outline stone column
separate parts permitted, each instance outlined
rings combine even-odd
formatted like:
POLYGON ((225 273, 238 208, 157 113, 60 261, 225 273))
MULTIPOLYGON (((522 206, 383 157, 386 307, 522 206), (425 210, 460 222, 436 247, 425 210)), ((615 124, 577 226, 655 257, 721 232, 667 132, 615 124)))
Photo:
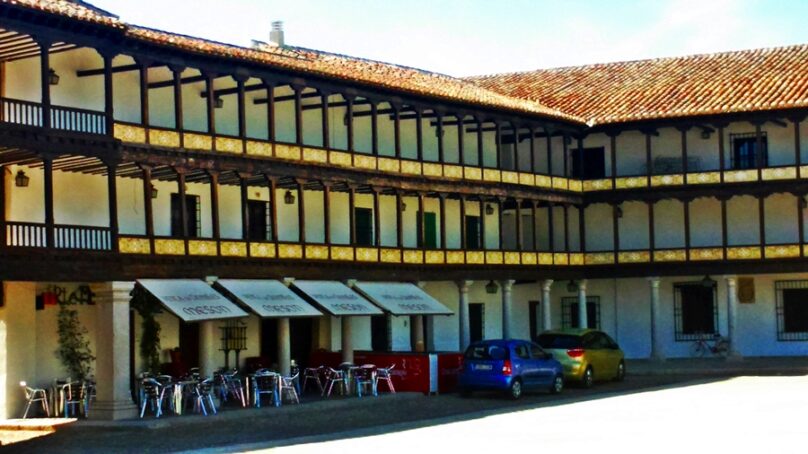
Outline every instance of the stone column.
POLYGON ((220 367, 224 365, 220 362, 215 358, 219 353, 220 342, 221 334, 217 327, 218 321, 212 321, 208 320, 199 322, 199 363, 200 375, 202 378, 209 377, 213 377, 213 373, 220 367))
MULTIPOLYGON (((291 376, 291 348, 290 341, 291 337, 290 330, 290 321, 288 317, 277 318, 277 351, 279 372, 284 376, 291 376)), ((284 278, 283 283, 288 287, 294 282, 294 278, 284 278)))
POLYGON ((459 307, 458 311, 459 323, 459 351, 463 353, 470 343, 470 331, 469 308, 469 295, 468 297, 469 288, 474 282, 470 280, 463 280, 457 282, 459 293, 459 307))
POLYGON ((512 287, 515 282, 514 280, 504 280, 500 282, 502 293, 502 335, 505 340, 511 338, 512 304, 513 306, 512 295, 512 287))
POLYGON ((579 318, 578 316, 579 327, 583 329, 588 327, 587 300, 586 292, 587 286, 587 280, 583 280, 579 281, 578 286, 578 298, 579 318))
POLYGON ((651 344, 651 351, 650 356, 652 360, 663 360, 665 359, 660 336, 661 332, 659 319, 660 315, 660 297, 659 293, 660 277, 650 277, 648 278, 651 297, 650 298, 650 308, 651 320, 650 324, 651 344))
POLYGON ((137 416, 137 408, 132 400, 130 386, 130 334, 129 325, 131 292, 135 283, 114 281, 92 286, 92 290, 96 297, 96 366, 95 375, 97 384, 96 398, 89 416, 93 419, 114 420, 133 418, 137 416))
POLYGON ((341 316, 342 330, 341 338, 342 344, 342 362, 353 363, 354 361, 354 357, 352 335, 352 328, 351 317, 347 316, 341 316))
POLYGON ((542 282, 542 297, 541 301, 543 313, 542 314, 542 320, 543 330, 548 330, 552 329, 551 296, 551 290, 553 282, 552 278, 542 282))
POLYGON ((729 346, 728 359, 740 359, 743 358, 737 348, 737 313, 738 309, 737 288, 737 280, 736 276, 724 276, 727 283, 727 338, 729 342, 729 346))

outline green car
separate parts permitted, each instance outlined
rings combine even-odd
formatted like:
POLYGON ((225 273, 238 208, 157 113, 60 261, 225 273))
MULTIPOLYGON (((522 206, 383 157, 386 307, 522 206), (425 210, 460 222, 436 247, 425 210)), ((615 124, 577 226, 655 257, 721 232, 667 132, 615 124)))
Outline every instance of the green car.
POLYGON ((545 331, 537 337, 536 342, 562 364, 566 380, 578 382, 585 387, 591 387, 595 381, 615 380, 620 381, 624 379, 626 370, 623 352, 612 338, 602 331, 590 329, 565 329, 545 331))

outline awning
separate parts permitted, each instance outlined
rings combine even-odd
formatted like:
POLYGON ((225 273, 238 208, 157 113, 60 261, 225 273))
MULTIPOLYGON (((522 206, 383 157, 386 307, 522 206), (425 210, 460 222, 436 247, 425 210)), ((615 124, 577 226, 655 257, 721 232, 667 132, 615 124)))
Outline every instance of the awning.
POLYGON ((355 287, 359 292, 381 308, 393 315, 451 315, 453 312, 414 284, 397 282, 356 282, 355 287))
POLYGON ((165 308, 186 322, 191 322, 232 318, 245 317, 249 315, 203 281, 194 279, 143 279, 136 282, 160 301, 165 308))
POLYGON ((335 281, 294 281, 293 286, 298 289, 301 293, 330 314, 337 316, 353 316, 378 315, 384 313, 364 298, 342 283, 335 281))
POLYGON ((226 295, 231 296, 236 300, 247 307, 260 317, 270 318, 281 317, 303 317, 322 316, 321 312, 317 310, 282 283, 276 280, 255 280, 221 279, 216 282, 217 289, 221 289, 226 295))

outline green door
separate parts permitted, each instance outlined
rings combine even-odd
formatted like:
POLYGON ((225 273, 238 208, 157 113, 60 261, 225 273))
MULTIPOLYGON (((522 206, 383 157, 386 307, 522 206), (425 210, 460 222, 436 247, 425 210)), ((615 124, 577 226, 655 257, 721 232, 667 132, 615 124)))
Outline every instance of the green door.
MULTIPOLYGON (((423 219, 424 233, 423 244, 418 246, 430 249, 437 249, 437 222, 436 213, 432 212, 425 212, 423 215, 423 219)), ((418 225, 421 225, 421 213, 419 213, 418 225)))
POLYGON ((372 209, 366 208, 355 208, 356 236, 356 244, 359 246, 373 246, 373 213, 372 209))

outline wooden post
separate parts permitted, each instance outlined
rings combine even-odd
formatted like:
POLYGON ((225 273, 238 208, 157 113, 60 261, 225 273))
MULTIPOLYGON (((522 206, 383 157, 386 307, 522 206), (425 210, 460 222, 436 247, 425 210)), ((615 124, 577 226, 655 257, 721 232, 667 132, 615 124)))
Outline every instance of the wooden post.
POLYGON ((466 199, 464 195, 460 194, 459 196, 460 220, 460 249, 467 249, 468 240, 467 236, 468 234, 465 221, 466 215, 466 210, 465 203, 466 199))
POLYGON ((378 135, 378 109, 376 101, 369 100, 370 104, 371 120, 371 151, 373 156, 379 156, 378 135))
POLYGON ((554 206, 553 202, 547 202, 548 216, 548 234, 549 248, 549 252, 555 252, 554 237, 554 215, 553 210, 554 206))
POLYGON ((466 164, 465 154, 464 139, 464 122, 465 116, 461 114, 456 114, 457 123, 458 157, 458 164, 462 166, 466 164))
POLYGON ((374 223, 374 246, 379 247, 381 246, 381 230, 380 207, 380 196, 381 188, 372 187, 373 197, 374 211, 373 215, 374 223))
POLYGON ((355 207, 356 187, 352 185, 349 188, 349 221, 350 243, 352 245, 356 245, 357 239, 356 224, 355 207))
POLYGON ((443 193, 438 193, 439 200, 440 216, 440 249, 447 249, 446 240, 446 200, 447 194, 443 193))
POLYGON ((721 206, 721 224, 722 246, 722 255, 725 260, 727 255, 728 239, 728 230, 727 207, 727 203, 728 197, 723 196, 719 198, 721 206))
POLYGON ((690 199, 683 199, 684 217, 685 241, 686 257, 689 262, 690 259, 690 247, 691 242, 690 225, 690 199))
MULTIPOLYGON (((238 136, 242 139, 246 139, 247 133, 246 129, 247 125, 246 114, 245 87, 246 77, 236 77, 237 89, 237 104, 238 136)), ((246 153, 246 141, 242 141, 244 149, 242 151, 246 153)))
POLYGON ((800 123, 802 121, 798 118, 793 118, 794 132, 795 158, 796 171, 797 173, 797 179, 800 179, 802 177, 801 173, 801 146, 800 127, 800 123))
POLYGON ((300 179, 296 179, 298 196, 298 207, 299 243, 306 243, 306 227, 305 204, 305 186, 306 180, 300 179))
POLYGON ((347 96, 343 95, 346 101, 346 119, 347 151, 354 152, 354 129, 353 125, 354 109, 354 98, 351 96, 347 96))
POLYGON ((570 252, 569 237, 569 218, 568 214, 569 208, 569 204, 563 204, 564 238, 564 252, 568 253, 570 252))
POLYGON ((651 180, 653 164, 652 163, 652 146, 651 133, 646 131, 646 169, 647 185, 650 189, 651 185, 651 180))
MULTIPOLYGON (((50 83, 50 79, 49 75, 50 71, 50 67, 49 50, 51 46, 51 41, 39 40, 38 44, 40 48, 40 73, 41 93, 42 115, 42 128, 51 128, 51 104, 50 83)), ((49 243, 48 246, 52 247, 53 243, 49 243)))
POLYGON ((419 211, 417 231, 417 246, 420 248, 425 248, 425 220, 424 222, 425 208, 424 193, 418 193, 418 209, 419 211))
POLYGON ((654 206, 655 203, 652 199, 647 202, 648 215, 649 223, 649 239, 650 261, 652 262, 654 261, 655 239, 655 229, 654 206))
POLYGON ((800 248, 800 256, 803 257, 805 256, 804 250, 804 235, 805 231, 804 222, 804 211, 806 207, 805 198, 805 194, 800 193, 796 194, 797 199, 798 230, 799 239, 798 243, 800 248))
POLYGON ((146 235, 149 239, 151 252, 154 253, 154 235, 153 206, 152 191, 151 172, 151 168, 149 165, 141 164, 140 167, 142 171, 143 183, 144 210, 146 235))
POLYGON ((269 188, 270 196, 270 210, 271 232, 271 242, 277 242, 279 237, 278 234, 277 202, 277 181, 275 177, 265 176, 269 188))
POLYGON ((680 132, 681 136, 681 148, 682 170, 683 178, 685 182, 687 182, 688 164, 687 133, 690 127, 684 126, 678 128, 680 132))
POLYGON ((759 220, 759 226, 760 248, 760 256, 762 259, 765 258, 765 248, 766 244, 765 229, 765 195, 759 195, 758 198, 759 220))
POLYGON ((395 158, 400 159, 401 157, 401 135, 400 112, 400 107, 394 104, 390 104, 393 110, 394 120, 394 144, 395 158))
POLYGON ((518 198, 515 198, 515 231, 517 243, 517 248, 520 252, 524 250, 524 244, 523 237, 522 224, 521 209, 522 199, 518 198))
POLYGON ((497 250, 503 250, 504 246, 504 239, 503 216, 503 204, 506 198, 502 197, 496 199, 497 203, 498 221, 498 246, 497 250))
POLYGON ((421 108, 416 106, 415 108, 416 120, 416 138, 417 160, 423 163, 423 133, 422 116, 422 112, 421 108))
POLYGON ((725 157, 724 129, 723 125, 719 125, 717 128, 718 139, 719 153, 720 179, 720 183, 724 183, 724 172, 726 168, 725 157))
POLYGON ((181 74, 184 68, 178 67, 170 67, 173 74, 174 113, 175 115, 175 128, 180 134, 180 145, 182 148, 183 140, 183 134, 181 134, 184 128, 182 98, 182 93, 181 74))
POLYGON ((249 174, 239 173, 240 191, 241 216, 242 224, 242 239, 246 240, 250 240, 250 224, 248 204, 249 190, 248 182, 249 174))
POLYGON ((145 127, 149 127, 149 110, 148 81, 148 69, 150 65, 148 61, 138 61, 139 71, 139 81, 140 87, 139 91, 140 97, 141 119, 141 124, 145 127))
POLYGON ((620 248, 619 219, 621 215, 621 211, 622 209, 619 204, 615 204, 612 206, 613 216, 613 247, 616 256, 620 252, 620 248))
POLYGON ((585 254, 586 251, 586 235, 585 212, 586 206, 587 205, 583 204, 578 207, 579 213, 579 237, 580 251, 585 254))
MULTIPOLYGON (((498 121, 494 121, 495 129, 495 149, 496 163, 495 168, 500 169, 504 169, 502 155, 502 144, 501 123, 498 121)), ((499 249, 501 250, 501 245, 499 249)))
POLYGON ((295 143, 298 145, 303 145, 304 140, 303 133, 302 100, 302 92, 304 87, 297 86, 293 86, 294 94, 295 122, 295 143))
POLYGON ((619 132, 612 132, 609 134, 610 140, 610 152, 611 170, 612 188, 615 189, 616 188, 617 168, 617 145, 616 138, 619 132))
POLYGON ((563 176, 566 178, 570 177, 571 173, 569 167, 569 142, 571 141, 570 136, 566 135, 567 134, 562 134, 562 142, 563 164, 563 176))
POLYGON ((532 210, 532 224, 533 246, 533 251, 537 252, 540 250, 539 243, 539 231, 537 225, 537 212, 539 203, 538 200, 531 200, 532 210))
POLYGON ((438 162, 443 163, 445 162, 444 153, 444 140, 443 133, 444 135, 443 124, 443 114, 439 112, 436 112, 436 130, 437 142, 438 158, 438 162))
MULTIPOLYGON (((6 220, 7 222, 6 213, 6 178, 7 166, 0 166, 0 248, 7 246, 6 231, 6 220)), ((0 303, 2 303, 2 298, 3 296, 0 291, 0 303)))
POLYGON ((118 163, 112 159, 105 162, 107 168, 108 204, 110 236, 110 246, 112 252, 118 252, 118 235, 119 231, 117 199, 117 187, 116 174, 118 163))
POLYGON ((547 152, 547 163, 548 175, 553 176, 552 155, 552 132, 549 128, 545 127, 546 138, 547 152))
POLYGON ((219 182, 219 175, 218 171, 210 170, 208 171, 210 186, 211 210, 211 219, 213 239, 217 241, 217 245, 221 236, 220 233, 219 204, 219 190, 218 186, 219 182))
POLYGON ((476 117, 477 131, 477 147, 478 161, 478 165, 481 169, 485 167, 484 164, 484 139, 482 126, 482 122, 479 116, 476 117))
POLYGON ((214 81, 214 77, 210 74, 205 74, 206 88, 206 112, 207 116, 208 132, 211 136, 215 136, 216 132, 215 117, 215 104, 214 81))
POLYGON ((105 53, 102 56, 104 68, 104 88, 105 120, 105 134, 112 136, 114 131, 114 104, 113 91, 112 68, 112 63, 113 55, 105 53))
MULTIPOLYGON (((276 139, 275 116, 275 107, 274 86, 271 82, 264 80, 267 90, 267 117, 268 139, 269 141, 274 142, 276 139)), ((272 193, 272 199, 274 200, 276 194, 272 193)), ((275 235, 275 230, 273 230, 273 235, 275 235)))
POLYGON ((53 158, 47 155, 43 156, 44 172, 44 188, 45 210, 46 238, 47 247, 51 248, 55 248, 55 230, 53 190, 53 158))
POLYGON ((397 209, 396 213, 397 215, 396 219, 397 233, 397 247, 402 248, 404 247, 403 212, 404 210, 403 201, 403 195, 402 191, 398 190, 396 192, 396 203, 397 209))
POLYGON ((765 164, 764 161, 763 149, 762 130, 762 122, 755 122, 754 124, 755 128, 756 146, 755 154, 757 171, 758 171, 758 181, 762 181, 762 170, 765 164))
POLYGON ((329 98, 330 94, 321 90, 320 91, 321 95, 322 109, 321 119, 322 137, 322 142, 323 148, 329 149, 331 148, 330 143, 329 112, 329 98))
POLYGON ((530 173, 537 173, 536 164, 536 160, 535 153, 536 155, 535 136, 536 133, 534 125, 530 125, 528 128, 530 137, 529 138, 530 157, 529 158, 530 173))
POLYGON ((186 240, 189 236, 188 227, 188 219, 185 182, 186 184, 185 169, 175 169, 177 176, 178 193, 180 198, 181 212, 181 230, 182 238, 186 240))
POLYGON ((486 211, 485 213, 486 202, 485 198, 481 196, 479 199, 480 226, 480 250, 486 250, 487 247, 486 242, 486 211))

